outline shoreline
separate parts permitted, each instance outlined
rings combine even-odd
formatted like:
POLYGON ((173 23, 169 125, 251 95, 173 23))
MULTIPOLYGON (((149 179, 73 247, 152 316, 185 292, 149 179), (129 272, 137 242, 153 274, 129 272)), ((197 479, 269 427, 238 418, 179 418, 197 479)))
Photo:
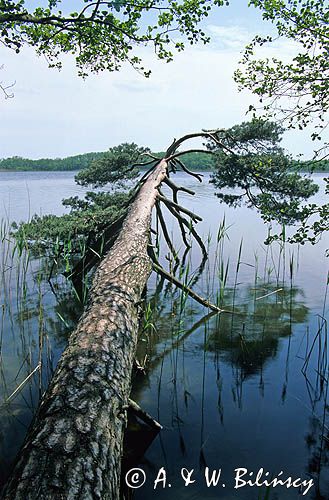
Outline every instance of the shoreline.
MULTIPOLYGON (((67 169, 63 170, 59 169, 54 170, 38 169, 1 169, 0 167, 0 173, 5 173, 5 172, 9 173, 18 172, 40 172, 44 173, 57 172, 78 172, 82 170, 83 169, 67 169)), ((329 176, 329 169, 328 171, 322 170, 316 170, 312 172, 300 170, 301 171, 297 171, 298 173, 303 174, 328 174, 329 176)), ((205 169, 200 169, 194 168, 193 171, 202 173, 203 172, 207 172, 211 173, 212 171, 213 170, 205 169)), ((142 172, 145 169, 141 169, 142 172)))

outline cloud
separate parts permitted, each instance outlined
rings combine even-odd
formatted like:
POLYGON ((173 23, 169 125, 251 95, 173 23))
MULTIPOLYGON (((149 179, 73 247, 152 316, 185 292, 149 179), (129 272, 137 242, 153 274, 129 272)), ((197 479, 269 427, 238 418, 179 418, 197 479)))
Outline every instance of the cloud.
POLYGON ((234 25, 230 26, 226 26, 214 25, 211 24, 207 26, 207 30, 210 34, 216 48, 228 49, 236 51, 243 50, 246 44, 253 38, 253 34, 244 27, 234 25))

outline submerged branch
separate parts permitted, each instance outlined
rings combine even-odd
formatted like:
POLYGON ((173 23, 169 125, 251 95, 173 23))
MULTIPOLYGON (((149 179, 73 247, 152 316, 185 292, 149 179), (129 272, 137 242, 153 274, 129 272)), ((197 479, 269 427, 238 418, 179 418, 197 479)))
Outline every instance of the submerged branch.
POLYGON ((218 313, 224 312, 223 310, 203 298, 186 285, 180 281, 174 276, 166 271, 162 266, 153 261, 153 269, 163 277, 183 291, 185 293, 202 305, 218 313))
POLYGON ((156 430, 158 433, 163 428, 159 422, 158 422, 138 405, 136 402, 131 399, 128 400, 128 405, 123 408, 123 410, 127 410, 127 409, 131 410, 134 415, 135 415, 152 428, 156 430))
POLYGON ((148 253, 152 261, 152 266, 155 272, 156 272, 163 278, 167 280, 172 283, 184 292, 186 293, 192 298, 202 305, 218 313, 224 312, 218 307, 202 297, 195 292, 189 287, 185 284, 180 281, 172 274, 166 271, 159 263, 155 255, 152 245, 148 245, 148 253))

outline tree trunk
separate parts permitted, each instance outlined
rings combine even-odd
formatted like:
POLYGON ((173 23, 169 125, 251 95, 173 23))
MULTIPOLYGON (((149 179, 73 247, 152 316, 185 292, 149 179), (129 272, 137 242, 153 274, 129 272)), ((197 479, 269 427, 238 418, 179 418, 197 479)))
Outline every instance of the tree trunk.
POLYGON ((89 303, 69 341, 68 345, 60 360, 53 379, 41 402, 39 409, 18 457, 16 465, 3 493, 3 499, 29 500, 42 499, 84 499, 119 499, 120 477, 123 435, 126 423, 126 411, 131 385, 131 374, 137 340, 138 324, 138 307, 143 289, 150 274, 152 266, 147 251, 150 231, 151 213, 158 194, 157 188, 167 175, 167 162, 163 159, 146 180, 130 209, 119 236, 97 270, 90 293, 89 303))

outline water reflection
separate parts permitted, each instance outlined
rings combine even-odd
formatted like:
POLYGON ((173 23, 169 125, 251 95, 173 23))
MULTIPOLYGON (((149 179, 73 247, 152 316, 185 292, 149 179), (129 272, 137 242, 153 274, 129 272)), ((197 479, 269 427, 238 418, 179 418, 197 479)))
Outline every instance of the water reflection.
POLYGON ((314 498, 321 500, 326 500, 329 496, 329 485, 327 476, 329 467, 329 430, 327 426, 323 426, 323 420, 314 416, 309 419, 309 430, 305 437, 305 442, 309 453, 308 470, 311 476, 316 478, 314 498))
MULTIPOLYGON (((308 427, 310 409, 305 406, 305 397, 295 398, 296 389, 300 392, 305 379, 301 371, 312 341, 302 329, 307 323, 310 313, 303 291, 292 283, 263 283, 226 288, 224 301, 225 309, 231 311, 218 315, 213 313, 202 315, 202 309, 189 299, 181 311, 181 294, 160 280, 154 286, 155 294, 148 297, 153 308, 153 321, 157 331, 143 332, 138 352, 138 359, 146 361, 146 377, 139 375, 134 383, 133 396, 166 427, 157 440, 152 444, 140 466, 154 479, 159 467, 165 464, 176 495, 180 497, 215 498, 205 485, 199 484, 189 492, 179 484, 179 471, 181 467, 194 468, 200 476, 206 467, 226 466, 227 475, 232 475, 234 468, 240 466, 265 467, 274 475, 283 469, 297 477, 310 474, 318 485, 308 493, 307 498, 324 498, 328 476, 327 459, 323 451, 318 464, 325 480, 323 484, 318 481, 317 473, 308 466, 314 451, 303 449, 303 429, 308 427)), ((285 489, 279 493, 262 491, 234 491, 232 483, 221 498, 298 498, 299 492, 285 489)), ((154 490, 152 482, 134 493, 134 498, 154 498, 154 490)), ((158 498, 168 498, 168 491, 157 491, 158 498)), ((323 391, 318 401, 321 408, 325 402, 323 391)))
POLYGON ((252 286, 247 286, 244 291, 244 297, 250 297, 243 304, 235 305, 232 315, 222 314, 216 318, 216 325, 210 327, 210 331, 205 349, 211 352, 220 352, 223 359, 241 369, 241 376, 245 378, 256 373, 259 373, 267 359, 274 358, 277 354, 280 338, 292 335, 292 323, 304 323, 307 317, 308 309, 301 299, 301 292, 296 288, 280 288, 274 295, 272 286, 263 287, 255 290, 252 286), (263 291, 263 296, 258 294, 263 291), (257 291, 258 297, 254 295, 257 291))

